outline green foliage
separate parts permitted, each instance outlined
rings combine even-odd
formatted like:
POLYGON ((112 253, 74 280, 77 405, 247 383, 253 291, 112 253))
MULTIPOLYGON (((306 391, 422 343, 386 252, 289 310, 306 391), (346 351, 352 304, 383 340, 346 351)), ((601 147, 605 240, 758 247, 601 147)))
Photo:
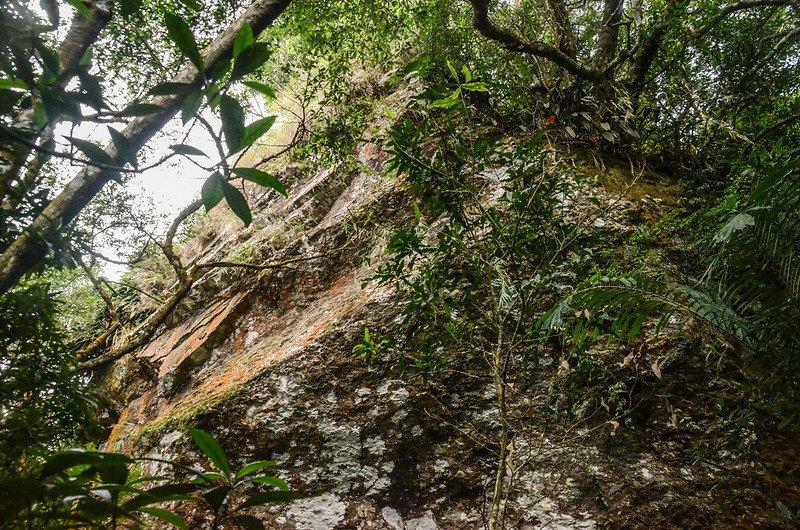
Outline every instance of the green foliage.
POLYGON ((769 376, 761 384, 768 387, 778 404, 776 411, 788 422, 797 414, 798 404, 797 353, 799 346, 796 331, 800 318, 797 302, 800 284, 800 217, 800 159, 796 150, 776 153, 757 165, 747 167, 724 201, 709 212, 717 221, 709 235, 697 237, 699 241, 710 242, 711 247, 706 254, 706 270, 702 280, 692 287, 639 274, 612 278, 597 273, 548 311, 538 324, 547 331, 555 331, 567 336, 573 345, 580 348, 593 343, 603 334, 611 340, 629 344, 640 335, 646 323, 655 316, 655 334, 660 331, 680 314, 695 317, 732 344, 744 347, 745 358, 768 370, 769 376))
POLYGON ((64 330, 58 323, 62 310, 46 283, 32 283, 23 285, 0 298, 0 349, 3 353, 0 367, 0 475, 27 469, 32 465, 31 461, 39 453, 71 442, 90 429, 93 424, 93 399, 85 382, 73 369, 76 362, 67 342, 64 330))
MULTIPOLYGON (((407 353, 399 360, 401 368, 412 366, 426 374, 451 362, 458 353, 470 357, 493 351, 499 336, 504 336, 502 356, 523 363, 531 355, 536 337, 529 332, 537 310, 534 300, 553 296, 559 276, 569 271, 567 252, 579 239, 574 226, 557 215, 560 194, 569 195, 572 186, 557 166, 542 164, 547 154, 540 148, 541 133, 519 147, 491 141, 492 131, 478 121, 472 121, 467 99, 458 105, 431 105, 431 101, 440 101, 436 89, 417 101, 420 110, 398 122, 390 133, 391 158, 386 168, 406 177, 419 198, 414 221, 394 232, 388 243, 389 257, 376 274, 377 281, 394 284, 407 301, 403 307, 404 322, 411 330, 401 348, 407 353), (419 127, 416 116, 435 121, 433 127, 419 127)), ((465 78, 469 78, 469 69, 464 69, 465 78)))
POLYGON ((212 527, 264 528, 259 520, 243 511, 262 504, 291 501, 301 496, 289 489, 288 484, 279 478, 263 474, 264 470, 274 466, 275 462, 263 460, 247 463, 234 473, 225 452, 214 438, 201 429, 191 429, 191 434, 200 449, 215 466, 215 471, 202 471, 175 462, 152 458, 133 458, 120 454, 81 450, 69 450, 46 455, 39 469, 24 476, 8 477, 0 481, 0 525, 4 528, 142 528, 147 527, 147 519, 158 519, 177 528, 188 529, 189 525, 177 514, 188 504, 199 505, 213 513, 212 527), (176 477, 142 476, 136 470, 137 466, 149 462, 171 465, 176 473, 176 477), (253 486, 260 491, 242 496, 245 491, 250 492, 253 486))

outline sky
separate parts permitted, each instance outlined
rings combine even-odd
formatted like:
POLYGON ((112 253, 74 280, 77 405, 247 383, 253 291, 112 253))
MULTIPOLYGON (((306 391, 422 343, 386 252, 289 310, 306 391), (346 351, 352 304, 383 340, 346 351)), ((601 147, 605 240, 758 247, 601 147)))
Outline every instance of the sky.
MULTIPOLYGON (((147 227, 154 233, 163 233, 171 223, 176 213, 200 195, 200 190, 209 173, 191 163, 185 156, 174 156, 165 163, 139 174, 131 174, 124 179, 124 189, 135 197, 138 204, 150 204, 156 217, 155 225, 147 227)), ((171 152, 169 146, 182 140, 185 128, 179 119, 172 119, 162 131, 147 144, 145 155, 139 158, 140 167, 158 160, 171 152)), ((74 127, 69 123, 61 123, 56 130, 56 139, 66 145, 65 137, 70 136, 93 141, 105 145, 111 141, 106 124, 84 122, 74 127)), ((206 167, 218 161, 217 149, 210 135, 201 126, 195 126, 185 143, 209 154, 209 158, 196 158, 206 167)), ((268 108, 258 97, 247 100, 246 123, 266 115, 268 108)), ((81 168, 63 162, 58 169, 60 185, 65 185, 81 168)), ((127 267, 105 262, 102 267, 103 274, 110 279, 118 281, 127 267)), ((218 131, 221 123, 218 117, 206 107, 201 115, 218 131)), ((113 259, 123 260, 127 257, 110 247, 101 247, 99 252, 113 259)), ((114 126, 118 130, 122 130, 124 124, 114 126)), ((127 249, 131 253, 137 249, 127 249)))

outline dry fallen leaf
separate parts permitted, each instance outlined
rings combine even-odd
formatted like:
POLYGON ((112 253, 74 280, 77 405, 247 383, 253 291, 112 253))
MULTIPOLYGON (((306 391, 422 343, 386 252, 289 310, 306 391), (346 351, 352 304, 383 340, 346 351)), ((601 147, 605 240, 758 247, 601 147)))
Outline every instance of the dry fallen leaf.
POLYGON ((659 364, 660 358, 659 357, 651 366, 651 368, 655 376, 660 380, 662 380, 662 376, 661 371, 659 364))

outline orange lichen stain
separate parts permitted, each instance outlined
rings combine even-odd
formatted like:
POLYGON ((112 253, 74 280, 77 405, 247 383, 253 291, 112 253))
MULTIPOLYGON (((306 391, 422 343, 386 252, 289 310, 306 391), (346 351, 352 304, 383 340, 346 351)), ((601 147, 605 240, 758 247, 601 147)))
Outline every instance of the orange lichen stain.
POLYGON ((340 292, 353 283, 354 279, 354 273, 351 272, 341 277, 330 287, 328 291, 329 295, 334 295, 340 292))

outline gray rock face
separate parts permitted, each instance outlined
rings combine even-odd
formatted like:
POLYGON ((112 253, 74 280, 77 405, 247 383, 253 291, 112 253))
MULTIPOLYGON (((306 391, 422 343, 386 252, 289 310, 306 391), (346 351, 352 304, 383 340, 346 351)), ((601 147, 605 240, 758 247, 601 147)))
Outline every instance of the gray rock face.
MULTIPOLYGON (((392 371, 391 351, 368 364, 350 353, 367 329, 396 332, 401 303, 392 289, 367 283, 386 242, 379 237, 355 238, 342 251, 354 212, 374 212, 388 228, 410 215, 409 200, 400 181, 384 179, 369 172, 343 177, 327 170, 300 181, 289 199, 270 202, 255 220, 251 239, 302 223, 302 235, 288 247, 290 254, 319 254, 321 258, 240 278, 225 290, 216 290, 210 277, 196 307, 131 358, 117 362, 105 382, 121 399, 120 418, 109 439, 108 448, 164 458, 182 458, 195 466, 204 462, 185 433, 191 425, 212 431, 237 465, 259 458, 277 461, 277 474, 310 497, 290 504, 258 508, 254 513, 268 528, 307 530, 350 529, 420 530, 483 528, 497 465, 499 419, 493 386, 481 361, 447 370, 431 382, 392 371), (135 365, 144 359, 157 368, 155 380, 143 376, 135 365)), ((690 411, 686 393, 705 386, 704 369, 690 343, 675 332, 650 343, 650 356, 662 359, 663 381, 650 377, 635 390, 639 405, 626 425, 600 417, 554 420, 550 403, 556 383, 572 368, 558 350, 544 351, 538 371, 516 377, 511 406, 516 423, 508 448, 509 493, 503 500, 506 528, 547 529, 730 527, 745 522, 764 523, 772 505, 758 491, 755 467, 737 459, 740 453, 712 454, 700 459, 687 456, 686 449, 703 440, 708 411, 690 411), (728 497, 731 482, 746 483, 728 497), (729 502, 739 502, 737 513, 727 508, 729 502)), ((593 221, 595 228, 627 231, 638 206, 629 200, 621 210, 609 210, 593 221)), ((373 146, 360 153, 368 167, 380 168, 383 154, 373 146)), ((208 524, 201 514, 187 513, 194 529, 208 524)), ((589 208, 578 198, 569 204, 572 209, 589 208)), ((622 361, 629 352, 608 351, 622 361)))

